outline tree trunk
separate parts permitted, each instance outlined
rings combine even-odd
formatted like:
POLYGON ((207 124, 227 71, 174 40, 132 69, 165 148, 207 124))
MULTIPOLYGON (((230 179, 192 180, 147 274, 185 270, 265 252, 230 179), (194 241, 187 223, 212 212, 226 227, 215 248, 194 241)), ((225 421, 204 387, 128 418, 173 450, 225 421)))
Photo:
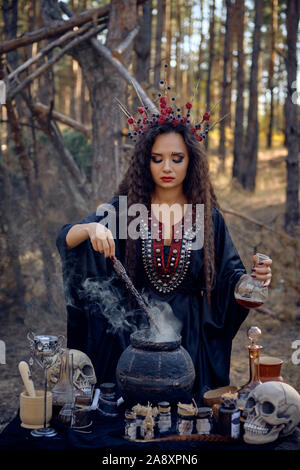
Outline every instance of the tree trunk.
MULTIPOLYGON (((0 162, 1 200, 5 210, 1 211, 1 224, 2 228, 6 226, 7 236, 3 239, 6 241, 5 246, 5 256, 7 257, 10 268, 7 275, 2 281, 1 289, 3 289, 6 283, 9 282, 9 286, 8 295, 4 295, 9 298, 8 305, 8 318, 11 320, 24 323, 24 313, 26 310, 26 304, 25 299, 26 289, 22 272, 22 268, 20 260, 20 242, 19 225, 16 220, 15 202, 13 198, 14 190, 9 169, 9 162, 4 161, 0 162)), ((3 298, 1 296, 2 309, 4 306, 3 298)))
MULTIPOLYGON (((6 40, 11 40, 17 37, 18 17, 18 0, 3 0, 2 8, 4 24, 4 31, 6 40)), ((8 52, 6 56, 9 66, 14 70, 18 67, 19 55, 17 50, 13 50, 8 52)), ((22 117, 23 115, 22 101, 20 95, 15 99, 19 117, 22 117)))
POLYGON ((238 56, 237 75, 236 79, 237 87, 237 94, 235 110, 234 148, 233 153, 234 153, 234 157, 232 173, 233 177, 237 179, 241 184, 241 176, 243 155, 243 140, 244 128, 243 124, 244 116, 244 101, 243 97, 244 89, 244 82, 245 78, 244 73, 244 33, 245 11, 245 7, 244 0, 236 0, 235 7, 236 11, 235 20, 235 32, 238 56))
POLYGON ((272 0, 272 17, 271 38, 271 42, 269 68, 268 87, 270 91, 270 104, 269 123, 267 139, 267 148, 272 148, 272 141, 274 121, 274 70, 276 54, 275 45, 276 47, 276 39, 278 23, 278 18, 277 20, 278 12, 278 0, 272 0))
POLYGON ((151 44, 152 22, 152 0, 147 0, 143 5, 139 7, 142 11, 142 14, 139 21, 140 25, 140 29, 138 34, 134 42, 134 50, 136 54, 135 67, 135 71, 134 75, 138 82, 142 84, 149 84, 150 59, 151 51, 151 44))
POLYGON ((258 141, 258 134, 259 130, 258 125, 258 72, 261 37, 261 30, 263 11, 263 3, 259 0, 255 0, 255 12, 253 41, 252 52, 252 58, 249 88, 249 101, 248 116, 247 129, 244 152, 242 176, 242 184, 244 188, 254 192, 255 186, 257 163, 258 141))
MULTIPOLYGON (((224 43, 223 66, 223 71, 222 94, 220 112, 221 118, 230 112, 230 107, 229 86, 231 81, 230 68, 230 60, 232 53, 232 21, 233 9, 231 0, 226 0, 226 13, 225 34, 224 43)), ((219 155, 221 163, 221 169, 224 170, 226 154, 226 149, 225 145, 226 137, 225 135, 228 119, 227 117, 221 121, 219 129, 220 129, 219 150, 219 155)))
POLYGON ((200 9, 201 15, 200 26, 200 30, 199 34, 200 36, 200 40, 198 52, 198 61, 196 77, 198 85, 198 98, 199 105, 196 111, 197 121, 201 121, 200 116, 200 109, 202 105, 201 94, 201 88, 199 85, 201 83, 202 75, 201 67, 203 59, 203 49, 204 41, 203 24, 204 20, 203 5, 203 0, 200 0, 200 9))
POLYGON ((288 233, 292 233, 299 220, 299 167, 298 158, 300 147, 300 135, 297 108, 296 80, 297 76, 297 35, 299 20, 299 0, 289 0, 287 4, 286 26, 287 32, 287 54, 285 62, 287 73, 287 95, 285 105, 286 133, 286 139, 288 151, 287 160, 287 178, 286 197, 285 220, 285 228, 288 233))
POLYGON ((182 30, 182 0, 177 0, 176 17, 176 25, 177 29, 176 36, 176 78, 175 82, 176 90, 176 95, 179 96, 182 90, 183 78, 181 67, 182 61, 182 35, 183 37, 182 30))
MULTIPOLYGON (((215 51, 214 47, 215 35, 215 0, 210 3, 210 14, 209 37, 209 54, 208 67, 206 87, 206 110, 210 110, 211 96, 211 86, 212 70, 214 61, 215 51)), ((206 152, 208 149, 208 138, 206 138, 205 142, 205 146, 206 152)))
POLYGON ((172 30, 172 15, 171 0, 166 0, 165 19, 165 24, 166 42, 165 57, 165 61, 169 66, 166 70, 166 79, 168 84, 170 84, 170 74, 171 70, 170 66, 171 56, 171 52, 172 30))
POLYGON ((28 199, 31 213, 33 220, 33 230, 38 230, 39 234, 38 239, 38 246, 41 252, 42 257, 44 280, 46 288, 46 293, 49 311, 53 313, 57 313, 57 309, 61 308, 60 300, 57 295, 56 276, 55 264, 52 253, 52 247, 47 235, 46 219, 44 217, 40 186, 38 181, 35 177, 32 162, 29 156, 24 143, 22 133, 19 124, 19 120, 15 109, 11 101, 7 99, 6 106, 12 136, 15 146, 15 151, 18 157, 20 165, 26 185, 28 193, 28 199))
MULTIPOLYGON (((121 149, 122 116, 118 106, 114 102, 114 97, 124 103, 126 86, 125 82, 121 80, 119 75, 111 64, 96 52, 92 46, 87 43, 72 50, 72 55, 80 64, 86 84, 89 90, 92 109, 92 144, 93 148, 92 183, 91 210, 101 203, 110 199, 117 186, 114 153, 116 148, 121 149)), ((114 50, 136 26, 136 0, 111 1, 106 45, 110 50, 114 50)), ((123 54, 123 64, 129 65, 132 49, 132 43, 123 54)), ((51 13, 48 9, 48 0, 41 0, 45 17, 51 18, 51 13)))
POLYGON ((161 48, 163 32, 165 18, 166 0, 158 0, 157 11, 156 35, 155 38, 155 52, 154 75, 154 84, 155 88, 159 89, 159 85, 161 73, 161 63, 162 57, 161 59, 162 48, 161 48))
POLYGON ((188 65, 187 74, 187 94, 184 98, 184 102, 191 99, 193 95, 195 83, 194 80, 194 66, 192 46, 193 34, 194 28, 194 24, 192 12, 193 4, 188 4, 186 7, 188 12, 189 18, 187 32, 189 40, 189 52, 187 55, 187 67, 188 65))

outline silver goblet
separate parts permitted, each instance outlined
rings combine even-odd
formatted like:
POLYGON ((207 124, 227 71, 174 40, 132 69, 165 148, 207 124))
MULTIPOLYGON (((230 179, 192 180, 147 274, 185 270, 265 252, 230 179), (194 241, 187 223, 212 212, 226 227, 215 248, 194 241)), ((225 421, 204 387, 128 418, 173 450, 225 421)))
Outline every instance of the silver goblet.
POLYGON ((59 350, 63 344, 64 336, 62 335, 57 336, 47 335, 35 335, 31 330, 27 335, 27 339, 29 340, 30 344, 31 353, 38 365, 43 369, 44 373, 44 424, 43 428, 37 429, 31 431, 31 435, 35 437, 53 437, 57 435, 56 429, 47 426, 47 369, 51 366, 53 362, 54 356, 59 350))

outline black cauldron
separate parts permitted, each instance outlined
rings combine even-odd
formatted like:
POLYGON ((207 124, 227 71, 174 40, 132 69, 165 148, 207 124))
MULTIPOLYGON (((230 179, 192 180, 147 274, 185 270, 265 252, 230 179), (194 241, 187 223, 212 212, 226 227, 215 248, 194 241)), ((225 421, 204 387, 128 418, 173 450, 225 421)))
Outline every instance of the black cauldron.
POLYGON ((130 339, 131 343, 121 355, 118 362, 116 372, 116 378, 118 386, 125 401, 128 406, 132 406, 138 403, 145 406, 149 402, 154 405, 161 401, 167 401, 171 404, 175 404, 179 401, 184 402, 190 402, 192 398, 192 391, 195 378, 195 369, 191 358, 189 354, 181 345, 181 337, 177 336, 174 340, 162 342, 156 342, 147 337, 145 331, 141 330, 131 334, 130 339))

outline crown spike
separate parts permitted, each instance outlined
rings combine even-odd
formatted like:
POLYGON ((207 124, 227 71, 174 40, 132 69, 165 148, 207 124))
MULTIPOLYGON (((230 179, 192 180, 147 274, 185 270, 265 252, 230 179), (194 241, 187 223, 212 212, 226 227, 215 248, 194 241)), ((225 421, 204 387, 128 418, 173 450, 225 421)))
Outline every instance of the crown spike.
POLYGON ((211 115, 212 112, 221 101, 222 99, 221 97, 218 102, 217 100, 217 103, 213 104, 215 105, 208 111, 211 115))
POLYGON ((117 101, 120 108, 127 117, 131 117, 131 115, 124 105, 115 97, 114 97, 116 101, 117 101))
MULTIPOLYGON (((142 106, 145 108, 145 106, 139 93, 132 79, 131 82, 134 88, 138 98, 142 106)), ((147 112, 145 109, 146 114, 147 116, 147 112)))
POLYGON ((215 125, 219 123, 228 116, 230 115, 230 112, 225 115, 219 120, 214 123, 213 124, 210 128, 210 132, 215 126, 215 125))

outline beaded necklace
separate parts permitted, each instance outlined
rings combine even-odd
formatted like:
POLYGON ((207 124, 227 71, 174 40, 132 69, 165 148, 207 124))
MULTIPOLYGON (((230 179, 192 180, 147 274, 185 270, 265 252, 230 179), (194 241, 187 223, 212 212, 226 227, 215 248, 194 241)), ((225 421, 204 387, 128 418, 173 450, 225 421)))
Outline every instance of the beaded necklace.
POLYGON ((167 261, 165 264, 164 251, 164 242, 162 237, 163 231, 163 223, 157 220, 153 213, 149 212, 148 221, 141 219, 142 251, 142 256, 144 268, 148 279, 151 284, 159 293, 168 294, 173 291, 181 284, 187 273, 191 260, 192 242, 197 232, 200 228, 199 220, 196 219, 196 223, 193 227, 191 216, 184 217, 178 222, 172 226, 172 238, 167 261))

